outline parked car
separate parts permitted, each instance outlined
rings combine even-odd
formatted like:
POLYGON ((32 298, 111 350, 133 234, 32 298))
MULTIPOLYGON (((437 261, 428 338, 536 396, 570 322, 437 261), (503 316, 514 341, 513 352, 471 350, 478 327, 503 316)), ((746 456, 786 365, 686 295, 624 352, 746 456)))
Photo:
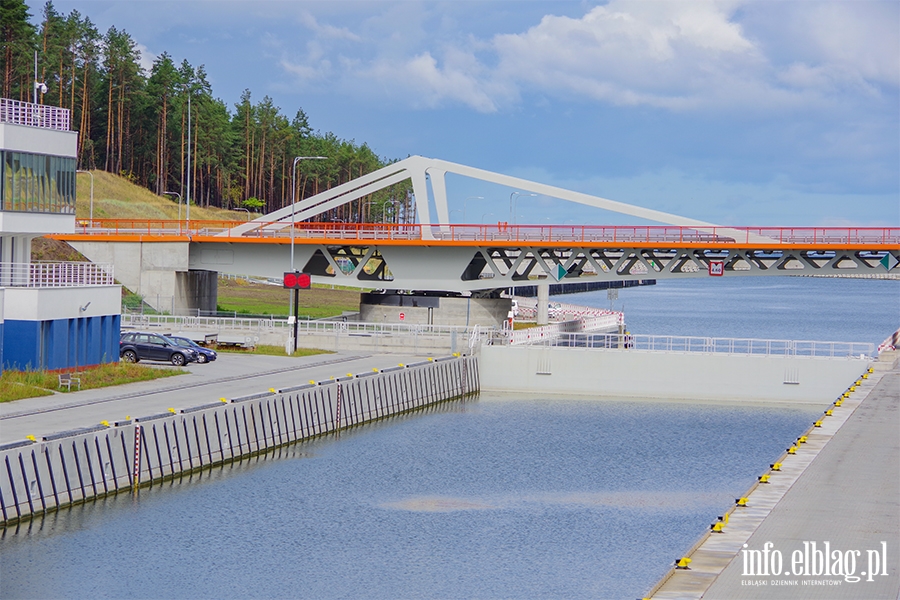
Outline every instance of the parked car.
POLYGON ((197 361, 199 355, 195 350, 181 346, 165 336, 156 333, 136 332, 128 332, 122 334, 120 338, 120 357, 126 361, 135 363, 141 360, 150 360, 167 361, 176 366, 181 366, 187 363, 197 361))
POLYGON ((198 353, 197 362, 202 364, 217 360, 217 354, 214 350, 201 346, 192 340, 188 338, 180 336, 167 336, 177 344, 182 347, 191 349, 198 353))

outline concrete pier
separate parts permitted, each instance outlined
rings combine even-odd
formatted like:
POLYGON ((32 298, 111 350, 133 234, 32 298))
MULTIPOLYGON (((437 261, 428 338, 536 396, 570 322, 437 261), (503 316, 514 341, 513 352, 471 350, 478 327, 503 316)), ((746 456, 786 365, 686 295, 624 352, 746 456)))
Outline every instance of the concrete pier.
POLYGON ((833 598, 896 599, 900 593, 900 437, 898 433, 898 406, 900 402, 900 370, 895 363, 889 370, 876 371, 822 420, 820 426, 811 428, 805 443, 794 445, 796 453, 782 456, 780 470, 760 470, 769 476, 769 483, 757 485, 746 497, 746 507, 734 506, 721 533, 709 533, 684 556, 691 558, 688 569, 674 569, 648 596, 657 599, 828 599, 833 598))

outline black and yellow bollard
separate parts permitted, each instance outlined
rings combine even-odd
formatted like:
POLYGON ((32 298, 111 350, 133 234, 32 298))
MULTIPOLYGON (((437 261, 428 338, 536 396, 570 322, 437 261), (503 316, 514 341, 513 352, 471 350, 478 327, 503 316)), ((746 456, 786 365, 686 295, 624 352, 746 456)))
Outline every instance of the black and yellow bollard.
POLYGON ((692 559, 687 557, 682 557, 675 560, 675 569, 690 570, 689 564, 692 562, 692 559))

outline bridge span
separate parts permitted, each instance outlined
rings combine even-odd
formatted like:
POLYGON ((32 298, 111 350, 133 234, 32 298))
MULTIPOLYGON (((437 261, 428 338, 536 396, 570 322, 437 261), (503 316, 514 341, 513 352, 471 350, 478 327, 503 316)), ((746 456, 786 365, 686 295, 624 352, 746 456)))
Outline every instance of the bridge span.
POLYGON ((592 281, 724 276, 771 276, 825 274, 886 274, 900 262, 900 228, 812 227, 621 226, 416 224, 324 223, 296 222, 285 227, 282 221, 233 222, 229 221, 80 220, 74 233, 52 236, 69 242, 90 257, 97 244, 131 244, 142 249, 150 245, 178 254, 181 269, 278 278, 293 265, 320 283, 366 288, 480 293, 543 280, 564 285, 592 281))

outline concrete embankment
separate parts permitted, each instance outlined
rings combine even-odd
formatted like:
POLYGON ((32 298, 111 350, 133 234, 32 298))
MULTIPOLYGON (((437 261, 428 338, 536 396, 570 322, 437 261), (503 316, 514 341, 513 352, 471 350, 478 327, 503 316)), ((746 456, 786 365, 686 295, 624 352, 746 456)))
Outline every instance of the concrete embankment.
POLYGON ((634 349, 573 348, 552 346, 486 346, 481 349, 482 386, 483 390, 549 394, 576 394, 616 398, 664 398, 678 400, 747 401, 803 403, 820 403, 842 390, 866 368, 867 361, 854 357, 777 356, 692 352, 649 351, 634 349))
POLYGON ((900 439, 897 434, 900 399, 900 371, 893 359, 879 362, 835 401, 801 438, 791 444, 790 450, 761 472, 760 481, 714 524, 720 530, 707 532, 681 559, 681 568, 673 568, 647 596, 656 599, 841 599, 845 598, 896 599, 900 593, 900 497, 900 439))
POLYGON ((43 436, 41 440, 24 440, 0 446, 0 525, 10 524, 58 508, 126 490, 267 451, 277 447, 477 392, 479 388, 478 363, 474 357, 452 356, 295 386, 117 422, 43 436))

